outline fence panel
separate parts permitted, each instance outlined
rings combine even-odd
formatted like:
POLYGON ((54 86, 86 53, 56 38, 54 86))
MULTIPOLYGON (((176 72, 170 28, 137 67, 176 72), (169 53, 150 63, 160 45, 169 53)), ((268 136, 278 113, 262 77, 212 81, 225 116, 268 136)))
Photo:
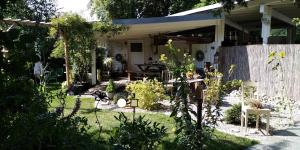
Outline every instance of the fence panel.
POLYGON ((258 92, 263 95, 276 96, 279 92, 280 83, 278 75, 281 75, 272 70, 272 65, 268 64, 268 56, 271 51, 277 51, 275 52, 285 51, 286 56, 283 60, 282 64, 283 72, 283 82, 287 91, 288 96, 293 99, 300 100, 300 45, 296 44, 282 45, 275 44, 273 45, 251 45, 245 46, 223 47, 221 48, 219 57, 220 61, 220 65, 219 70, 223 73, 226 80, 231 79, 240 79, 246 81, 252 81, 257 82, 258 86, 258 92), (228 70, 232 64, 236 64, 236 70, 229 79, 228 75, 228 70))

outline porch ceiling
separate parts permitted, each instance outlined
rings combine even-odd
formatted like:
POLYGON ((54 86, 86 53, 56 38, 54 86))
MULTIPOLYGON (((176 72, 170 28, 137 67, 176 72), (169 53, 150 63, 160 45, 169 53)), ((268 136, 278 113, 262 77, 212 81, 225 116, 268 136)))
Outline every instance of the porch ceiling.
POLYGON ((198 15, 183 16, 167 17, 143 18, 139 19, 126 19, 114 20, 115 25, 116 24, 120 24, 125 25, 129 27, 129 29, 123 33, 119 35, 115 36, 111 38, 112 40, 131 39, 150 37, 161 34, 165 34, 170 33, 182 31, 199 28, 204 27, 211 26, 216 24, 216 20, 218 20, 222 18, 222 16, 217 16, 210 13, 206 13, 208 14, 198 15))
MULTIPOLYGON (((261 3, 259 3, 256 1, 249 1, 248 3, 248 7, 244 7, 238 6, 233 10, 229 13, 226 13, 226 18, 230 18, 229 19, 238 23, 243 24, 249 22, 256 21, 260 21, 261 19, 261 15, 259 11, 261 3)), ((263 0, 262 3, 264 3, 272 8, 276 11, 290 18, 293 18, 300 17, 300 8, 295 5, 293 1, 289 0, 280 0, 282 1, 276 0, 263 0)))

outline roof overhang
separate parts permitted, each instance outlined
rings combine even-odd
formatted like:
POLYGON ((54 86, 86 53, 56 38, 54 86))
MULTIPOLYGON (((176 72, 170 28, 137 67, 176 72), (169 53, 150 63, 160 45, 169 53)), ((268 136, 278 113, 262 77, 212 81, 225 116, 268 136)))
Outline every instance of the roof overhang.
POLYGON ((212 13, 205 13, 207 14, 202 14, 183 16, 179 16, 157 17, 151 18, 129 19, 121 19, 113 20, 114 25, 115 24, 128 26, 128 30, 119 35, 117 35, 111 38, 112 39, 116 40, 121 39, 132 39, 150 37, 156 35, 176 32, 199 28, 204 27, 215 25, 216 25, 216 21, 224 18, 224 16, 220 15, 216 15, 212 13))
POLYGON ((49 22, 40 22, 28 20, 15 19, 9 18, 5 18, 1 20, 0 19, 0 23, 3 23, 9 25, 15 25, 30 26, 48 27, 51 27, 51 23, 49 22))
MULTIPOLYGON (((283 26, 287 24, 292 26, 296 26, 295 25, 292 21, 293 17, 294 18, 300 17, 300 8, 295 5, 295 1, 293 0, 246 0, 247 4, 247 7, 236 5, 235 8, 228 13, 225 12, 226 20, 228 20, 235 23, 245 27, 248 28, 249 22, 254 23, 252 22, 256 22, 260 23, 261 21, 261 17, 262 15, 259 10, 261 5, 265 5, 272 8, 272 16, 275 20, 272 20, 272 25, 274 22, 275 26, 283 26)), ((190 10, 178 13, 171 15, 172 16, 184 16, 189 15, 200 14, 214 11, 215 10, 222 9, 223 7, 222 3, 218 3, 216 4, 210 5, 190 10)), ((249 26, 250 27, 254 25, 249 26)), ((228 23, 227 21, 226 24, 228 23)))

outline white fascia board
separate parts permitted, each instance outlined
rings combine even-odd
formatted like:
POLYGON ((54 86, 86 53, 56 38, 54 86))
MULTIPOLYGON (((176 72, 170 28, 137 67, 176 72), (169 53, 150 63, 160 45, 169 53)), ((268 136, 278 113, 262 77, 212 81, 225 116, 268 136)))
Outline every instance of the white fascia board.
POLYGON ((214 4, 198 8, 186 11, 185 11, 178 13, 170 15, 169 14, 170 18, 172 16, 183 16, 197 13, 205 11, 210 10, 221 8, 224 6, 220 3, 215 3, 217 4, 214 4))
MULTIPOLYGON (((183 16, 197 13, 210 10, 218 9, 223 7, 223 4, 221 3, 217 3, 215 4, 214 4, 198 8, 196 8, 191 10, 185 11, 170 15, 168 16, 183 16)), ((245 2, 248 2, 252 0, 250 0, 245 0, 245 2)), ((237 2, 234 3, 237 4, 237 2)))

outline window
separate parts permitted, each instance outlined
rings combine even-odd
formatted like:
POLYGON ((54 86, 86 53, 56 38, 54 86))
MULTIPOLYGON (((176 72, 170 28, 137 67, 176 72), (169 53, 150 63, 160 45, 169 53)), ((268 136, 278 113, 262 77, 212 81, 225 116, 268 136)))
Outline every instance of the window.
POLYGON ((281 29, 271 29, 271 34, 270 32, 271 36, 287 36, 287 29, 283 28, 279 28, 281 29))
POLYGON ((142 43, 131 43, 130 47, 131 45, 131 52, 142 52, 143 51, 143 47, 142 43))

